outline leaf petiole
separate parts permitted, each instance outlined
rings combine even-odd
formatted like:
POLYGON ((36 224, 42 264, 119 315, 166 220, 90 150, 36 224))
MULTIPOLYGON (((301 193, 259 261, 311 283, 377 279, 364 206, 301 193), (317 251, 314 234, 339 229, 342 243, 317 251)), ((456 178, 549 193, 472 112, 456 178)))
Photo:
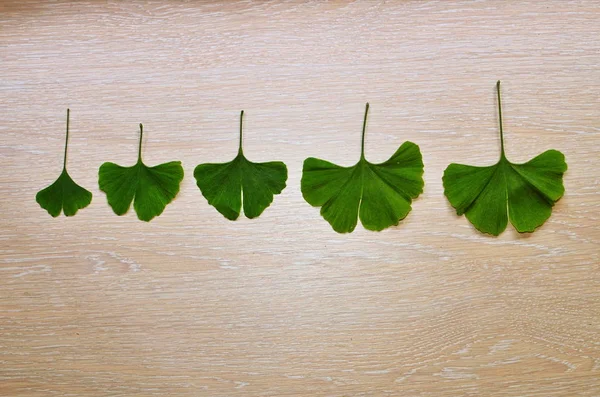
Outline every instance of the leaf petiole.
POLYGON ((142 148, 143 129, 143 127, 142 123, 139 124, 140 130, 140 135, 138 151, 138 162, 142 163, 142 154, 141 156, 142 148))
POLYGON ((66 170, 67 152, 68 145, 69 131, 69 123, 70 109, 67 109, 67 116, 66 129, 66 133, 65 146, 64 153, 63 170, 66 170))
POLYGON ((503 131, 502 112, 502 108, 500 90, 500 80, 498 80, 496 86, 497 90, 498 108, 499 120, 499 124, 501 143, 501 158, 504 159, 506 158, 505 153, 503 135, 503 131))
POLYGON ((369 104, 367 101, 366 106, 364 118, 362 132, 361 151, 361 159, 364 160, 365 158, 364 152, 365 142, 365 133, 366 129, 367 117, 369 108, 369 104))
POLYGON ((243 119, 244 111, 242 110, 240 114, 240 125, 239 144, 238 155, 243 155, 242 143, 243 133, 243 119))

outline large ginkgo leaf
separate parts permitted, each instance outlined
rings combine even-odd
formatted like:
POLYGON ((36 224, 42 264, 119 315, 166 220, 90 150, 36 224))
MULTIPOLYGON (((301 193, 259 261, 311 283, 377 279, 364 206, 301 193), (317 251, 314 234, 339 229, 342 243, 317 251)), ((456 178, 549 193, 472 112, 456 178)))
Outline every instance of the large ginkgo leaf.
POLYGON ((321 214, 330 224, 334 230, 340 233, 353 232, 359 218, 366 229, 376 231, 398 224, 411 210, 412 199, 416 198, 423 190, 424 182, 422 176, 424 167, 419 147, 411 142, 404 142, 387 161, 377 164, 370 163, 364 157, 364 141, 369 104, 367 103, 363 122, 361 156, 357 164, 351 167, 342 167, 327 161, 311 157, 304 160, 301 188, 304 199, 313 206, 321 207, 321 214))
POLYGON ((480 167, 453 163, 448 166, 444 173, 443 182, 446 196, 459 215, 465 214, 468 220, 481 232, 498 235, 504 231, 509 220, 518 232, 532 232, 550 217, 554 203, 564 195, 563 175, 567 168, 564 156, 560 151, 549 150, 522 164, 511 163, 505 156, 502 122, 500 90, 500 81, 496 86, 498 99, 501 148, 500 160, 492 166, 480 167))

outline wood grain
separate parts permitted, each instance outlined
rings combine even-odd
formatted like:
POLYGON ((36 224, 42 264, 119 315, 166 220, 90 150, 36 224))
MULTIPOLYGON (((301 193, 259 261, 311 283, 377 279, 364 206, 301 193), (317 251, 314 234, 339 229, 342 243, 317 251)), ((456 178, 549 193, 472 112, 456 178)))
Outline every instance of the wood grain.
POLYGON ((206 2, 8 1, 0 2, 0 209, 0 396, 88 396, 600 396, 600 174, 598 170, 600 127, 600 6, 592 0, 531 2, 501 1, 206 2), (494 83, 502 79, 507 154, 518 163, 553 147, 565 153, 570 168, 565 176, 566 194, 547 223, 533 234, 519 235, 511 227, 497 239, 480 234, 462 217, 457 217, 443 196, 441 176, 449 162, 487 165, 497 160, 499 146, 494 83), (351 235, 338 235, 300 195, 301 162, 310 155, 350 166, 358 159, 363 108, 371 102, 366 148, 370 161, 386 160, 405 139, 418 143, 424 155, 426 188, 401 225, 376 234, 359 228, 351 235), (191 174, 198 163, 230 160, 236 153, 238 114, 245 109, 245 154, 254 161, 284 160, 289 168, 288 186, 259 219, 229 222, 205 202, 191 174), (161 216, 149 223, 139 222, 133 213, 115 217, 97 186, 97 170, 104 160, 130 165, 135 161, 139 122, 144 122, 144 158, 148 164, 182 159, 186 174, 180 194, 161 216), (53 219, 35 203, 35 193, 55 179, 61 170, 66 107, 71 107, 71 135, 68 167, 74 179, 94 193, 92 204, 74 217, 53 219))

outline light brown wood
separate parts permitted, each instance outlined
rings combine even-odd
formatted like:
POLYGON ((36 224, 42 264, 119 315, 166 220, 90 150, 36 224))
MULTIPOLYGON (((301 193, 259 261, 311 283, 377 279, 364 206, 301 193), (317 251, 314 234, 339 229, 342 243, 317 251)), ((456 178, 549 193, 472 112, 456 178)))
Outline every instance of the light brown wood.
POLYGON ((88 395, 93 396, 600 396, 599 140, 600 136, 600 7, 597 1, 515 2, 511 1, 281 2, 79 2, 5 1, 0 4, 0 209, 0 394, 4 396, 88 395), (519 235, 510 227, 498 239, 480 234, 462 217, 457 217, 443 195, 441 176, 449 162, 486 165, 497 161, 499 146, 494 83, 502 79, 506 145, 509 158, 520 163, 552 147, 565 153, 570 168, 565 175, 566 194, 546 224, 533 234, 519 235), (350 235, 335 234, 316 209, 304 202, 299 187, 303 159, 312 156, 351 166, 358 159, 364 102, 372 103, 366 142, 368 160, 383 161, 406 139, 418 143, 424 156, 426 188, 402 224, 379 233, 358 229, 350 235), (284 160, 289 168, 288 186, 259 219, 229 222, 208 205, 194 184, 193 169, 198 163, 226 161, 236 155, 239 111, 245 109, 245 153, 254 161, 284 160), (148 164, 182 159, 186 174, 180 194, 161 216, 149 223, 138 221, 133 211, 122 217, 114 216, 97 184, 97 170, 104 160, 130 165, 135 161, 139 122, 145 123, 144 158, 148 164), (92 204, 72 218, 52 218, 35 203, 35 193, 52 182, 61 171, 66 107, 72 108, 68 169, 76 181, 93 192, 92 204))

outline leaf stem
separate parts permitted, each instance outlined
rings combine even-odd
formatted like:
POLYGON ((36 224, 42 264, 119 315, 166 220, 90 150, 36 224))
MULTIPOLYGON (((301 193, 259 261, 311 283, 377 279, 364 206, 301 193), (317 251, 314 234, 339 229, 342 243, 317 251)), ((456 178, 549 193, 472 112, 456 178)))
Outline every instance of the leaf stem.
POLYGON ((362 131, 361 150, 361 159, 365 159, 365 149, 364 151, 365 143, 365 133, 366 129, 367 117, 369 108, 369 104, 367 101, 366 105, 364 118, 362 131))
POLYGON ((64 153, 63 170, 66 170, 67 152, 68 145, 69 131, 69 122, 70 114, 70 110, 68 107, 67 112, 66 132, 65 146, 64 153))
POLYGON ((141 156, 142 150, 142 145, 143 131, 143 127, 142 123, 139 124, 140 130, 140 135, 138 151, 138 162, 142 162, 142 154, 141 156))
POLYGON ((498 80, 496 86, 497 90, 498 108, 499 120, 499 124, 501 143, 501 158, 506 158, 505 153, 503 135, 503 130, 502 111, 502 107, 500 91, 500 80, 498 80))
POLYGON ((242 143, 243 133, 243 119, 244 111, 242 110, 240 114, 240 126, 239 143, 238 155, 243 155, 242 143))

